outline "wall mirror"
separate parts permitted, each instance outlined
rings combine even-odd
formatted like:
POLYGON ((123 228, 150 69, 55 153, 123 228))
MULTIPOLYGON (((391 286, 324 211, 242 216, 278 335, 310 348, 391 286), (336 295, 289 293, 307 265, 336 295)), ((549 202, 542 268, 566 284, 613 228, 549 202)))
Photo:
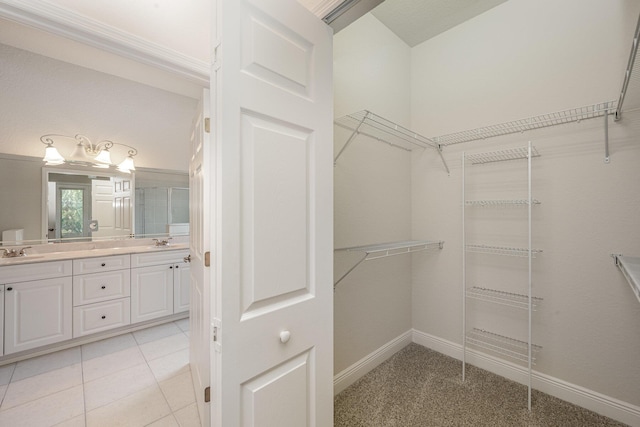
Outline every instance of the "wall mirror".
POLYGON ((87 241, 96 239, 161 237, 187 235, 189 231, 188 209, 189 193, 187 172, 144 168, 131 175, 96 171, 90 168, 74 169, 62 166, 54 167, 43 167, 41 158, 0 154, 0 233, 6 232, 0 245, 51 243, 87 241), (22 230, 17 234, 12 230, 22 230))

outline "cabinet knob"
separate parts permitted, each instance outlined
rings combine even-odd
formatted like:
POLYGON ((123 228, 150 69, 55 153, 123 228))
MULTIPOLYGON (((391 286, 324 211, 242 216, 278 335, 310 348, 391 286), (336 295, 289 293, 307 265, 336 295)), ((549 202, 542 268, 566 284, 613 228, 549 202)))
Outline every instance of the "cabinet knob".
POLYGON ((106 289, 106 285, 102 285, 101 288, 102 289, 106 289))
POLYGON ((14 289, 11 287, 9 287, 5 290, 10 291, 14 289))
POLYGON ((173 269, 173 266, 168 267, 171 269, 173 269))
POLYGON ((175 268, 178 269, 179 267, 180 266, 176 265, 175 268))
POLYGON ((106 266, 106 263, 102 263, 101 266, 104 267, 106 266))
POLYGON ((279 337, 280 335, 280 341, 283 343, 287 343, 290 339, 291 335, 290 331, 286 330, 285 331, 281 331, 279 337))
POLYGON ((104 316, 101 316, 102 319, 106 319, 106 315, 102 315, 104 316))

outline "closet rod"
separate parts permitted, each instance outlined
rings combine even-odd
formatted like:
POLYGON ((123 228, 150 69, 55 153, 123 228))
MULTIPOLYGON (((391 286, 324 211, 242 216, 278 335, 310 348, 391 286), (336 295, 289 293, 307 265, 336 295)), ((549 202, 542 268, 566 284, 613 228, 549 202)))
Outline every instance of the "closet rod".
POLYGON ((624 77, 620 95, 618 100, 617 107, 615 113, 615 121, 621 120, 622 116, 622 109, 628 88, 633 69, 638 48, 638 44, 640 37, 640 16, 639 16, 632 44, 627 66, 624 77))

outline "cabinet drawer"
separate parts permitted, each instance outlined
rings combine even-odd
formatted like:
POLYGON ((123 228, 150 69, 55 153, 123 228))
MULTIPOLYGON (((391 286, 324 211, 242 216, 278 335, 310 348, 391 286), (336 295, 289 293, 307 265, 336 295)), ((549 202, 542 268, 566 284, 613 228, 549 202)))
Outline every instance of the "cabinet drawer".
POLYGON ((73 305, 76 306, 127 297, 130 295, 130 270, 119 270, 110 272, 81 275, 73 277, 73 305))
POLYGON ((189 250, 176 250, 158 249, 157 251, 134 254, 131 255, 131 267, 133 268, 175 263, 184 263, 184 258, 189 255, 189 250))
POLYGON ((4 266, 0 267, 0 283, 4 284, 60 277, 71 276, 72 272, 72 263, 69 259, 68 261, 58 261, 37 263, 14 265, 4 266))
POLYGON ((126 269, 130 268, 130 255, 122 255, 102 257, 77 259, 73 259, 73 271, 74 275, 93 273, 122 269, 126 269))
POLYGON ((73 338, 124 326, 130 324, 130 298, 122 298, 121 299, 87 305, 73 308, 73 338))

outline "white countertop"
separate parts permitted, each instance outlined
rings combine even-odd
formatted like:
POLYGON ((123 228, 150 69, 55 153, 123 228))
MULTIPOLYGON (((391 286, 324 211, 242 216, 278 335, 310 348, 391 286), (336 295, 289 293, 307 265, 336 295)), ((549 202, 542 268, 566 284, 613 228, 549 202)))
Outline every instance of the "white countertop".
MULTIPOLYGON (((30 249, 25 250, 28 255, 17 257, 0 258, 0 266, 34 263, 106 256, 114 255, 131 254, 159 251, 188 250, 189 246, 188 242, 179 241, 175 243, 170 243, 166 246, 156 246, 151 242, 147 239, 139 241, 131 240, 117 240, 106 242, 68 243, 61 243, 42 245, 35 245, 30 249)), ((16 250, 20 250, 19 246, 16 250)))

